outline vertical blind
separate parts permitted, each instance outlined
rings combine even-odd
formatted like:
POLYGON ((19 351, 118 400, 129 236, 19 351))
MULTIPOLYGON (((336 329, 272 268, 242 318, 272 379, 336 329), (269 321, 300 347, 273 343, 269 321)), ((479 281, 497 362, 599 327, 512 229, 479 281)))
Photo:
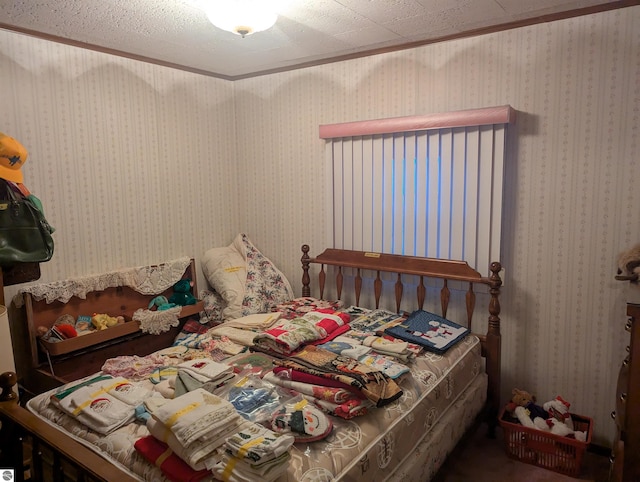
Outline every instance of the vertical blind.
POLYGON ((483 274, 488 273, 489 262, 500 260, 503 179, 506 144, 506 127, 514 118, 513 111, 509 106, 452 113, 374 121, 321 126, 321 137, 326 139, 326 154, 333 181, 332 212, 333 218, 333 245, 337 248, 463 260, 483 274))

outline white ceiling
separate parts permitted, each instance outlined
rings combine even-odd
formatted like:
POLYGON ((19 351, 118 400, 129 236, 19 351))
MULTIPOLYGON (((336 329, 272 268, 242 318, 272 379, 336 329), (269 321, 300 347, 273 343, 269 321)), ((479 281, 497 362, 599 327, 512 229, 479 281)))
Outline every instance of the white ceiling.
POLYGON ((218 77, 234 79, 399 48, 522 25, 631 5, 638 1, 588 0, 279 0, 278 19, 273 28, 244 38, 218 29, 209 22, 198 3, 216 0, 0 0, 0 27, 49 39, 174 66, 218 77))

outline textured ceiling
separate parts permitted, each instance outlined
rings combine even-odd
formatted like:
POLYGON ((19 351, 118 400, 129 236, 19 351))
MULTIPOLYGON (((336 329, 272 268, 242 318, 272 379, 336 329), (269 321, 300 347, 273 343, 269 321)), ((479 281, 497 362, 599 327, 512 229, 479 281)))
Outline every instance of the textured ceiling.
POLYGON ((0 28, 6 29, 94 49, 174 66, 223 78, 234 79, 409 46, 413 46, 440 40, 631 5, 638 1, 568 0, 277 0, 279 18, 273 28, 244 38, 218 29, 209 22, 199 3, 214 0, 0 0, 0 28))

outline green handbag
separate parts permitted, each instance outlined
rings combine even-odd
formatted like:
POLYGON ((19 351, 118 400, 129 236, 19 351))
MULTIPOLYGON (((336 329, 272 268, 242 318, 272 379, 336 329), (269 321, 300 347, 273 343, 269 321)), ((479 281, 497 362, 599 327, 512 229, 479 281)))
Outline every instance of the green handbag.
POLYGON ((0 266, 9 266, 17 263, 38 262, 45 262, 51 259, 54 249, 54 242, 52 237, 53 229, 46 220, 42 211, 33 200, 18 193, 4 180, 0 180, 0 266))

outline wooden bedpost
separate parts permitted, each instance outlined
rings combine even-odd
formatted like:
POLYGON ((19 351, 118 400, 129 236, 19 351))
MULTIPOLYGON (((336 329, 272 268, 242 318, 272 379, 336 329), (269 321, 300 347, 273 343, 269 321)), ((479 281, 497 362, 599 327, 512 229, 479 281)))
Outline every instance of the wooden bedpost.
POLYGON ((304 244, 301 249, 303 253, 301 260, 303 272, 302 283, 302 297, 310 297, 310 278, 309 274, 310 258, 308 254, 310 249, 308 245, 304 244))
POLYGON ((498 416, 500 408, 501 378, 501 352, 500 309, 499 295, 502 282, 499 273, 503 266, 498 262, 493 262, 490 266, 491 275, 490 278, 490 292, 488 328, 486 336, 486 349, 488 353, 486 370, 488 375, 488 381, 489 385, 488 390, 488 435, 493 438, 495 435, 495 429, 498 422, 498 416))
POLYGON ((17 401, 18 397, 13 388, 17 383, 17 375, 13 372, 5 372, 0 375, 0 402, 17 401))
MULTIPOLYGON (((16 410, 22 410, 18 404, 18 396, 13 388, 17 385, 17 375, 13 372, 5 372, 0 375, 0 467, 22 466, 15 462, 24 460, 21 429, 13 423, 8 414, 16 410)), ((17 480, 23 480, 19 473, 17 480)))

